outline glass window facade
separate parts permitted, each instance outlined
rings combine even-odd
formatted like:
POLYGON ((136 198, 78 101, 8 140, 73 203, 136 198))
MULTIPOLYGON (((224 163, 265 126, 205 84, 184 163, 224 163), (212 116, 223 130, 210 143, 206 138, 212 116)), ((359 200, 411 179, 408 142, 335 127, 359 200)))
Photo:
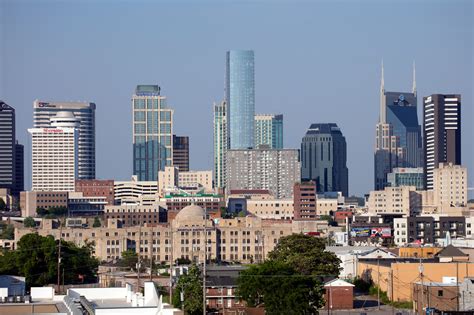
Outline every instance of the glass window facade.
POLYGON ((226 61, 226 100, 228 108, 228 121, 230 149, 240 149, 249 148, 254 146, 254 127, 255 105, 255 89, 254 66, 254 51, 228 51, 226 61))

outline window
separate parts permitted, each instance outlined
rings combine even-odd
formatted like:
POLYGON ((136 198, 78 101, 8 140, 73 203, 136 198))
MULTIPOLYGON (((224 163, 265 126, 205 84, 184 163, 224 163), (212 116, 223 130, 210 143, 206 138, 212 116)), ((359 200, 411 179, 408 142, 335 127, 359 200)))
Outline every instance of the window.
POLYGON ((443 290, 438 290, 438 296, 441 297, 443 296, 443 290))

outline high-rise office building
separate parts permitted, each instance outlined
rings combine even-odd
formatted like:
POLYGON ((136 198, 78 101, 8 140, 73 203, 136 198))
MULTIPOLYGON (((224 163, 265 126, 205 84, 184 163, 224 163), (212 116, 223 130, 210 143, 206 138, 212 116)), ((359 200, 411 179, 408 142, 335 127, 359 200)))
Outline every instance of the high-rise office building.
POLYGON ((15 145, 15 183, 14 187, 13 192, 14 195, 18 195, 21 191, 24 191, 24 146, 17 141, 15 145))
POLYGON ((32 191, 75 191, 75 180, 78 179, 78 168, 79 132, 80 124, 79 119, 75 118, 72 112, 69 111, 65 112, 58 112, 56 116, 51 117, 50 127, 46 128, 32 128, 28 130, 32 137, 32 191))
POLYGON ((213 107, 214 113, 214 118, 213 122, 214 126, 214 186, 218 188, 224 188, 226 183, 225 173, 226 165, 226 153, 228 148, 228 144, 227 105, 225 101, 223 101, 219 104, 214 103, 213 107))
POLYGON ((137 176, 139 181, 157 181, 158 171, 163 170, 165 166, 171 166, 173 162, 173 110, 167 107, 166 97, 160 95, 160 87, 157 85, 138 85, 132 98, 133 118, 133 174, 137 176))
POLYGON ((259 114, 255 116, 255 137, 254 135, 255 143, 255 148, 262 144, 268 145, 272 148, 277 149, 283 149, 283 115, 265 114, 259 114))
POLYGON ((318 193, 327 192, 342 192, 343 196, 348 196, 348 169, 346 165, 347 159, 347 151, 346 140, 337 124, 333 123, 318 123, 310 126, 302 140, 301 149, 301 181, 315 181, 318 193))
POLYGON ((228 118, 229 147, 232 149, 246 149, 254 147, 254 127, 255 105, 255 86, 254 63, 254 51, 231 50, 227 52, 226 65, 226 76, 225 97, 228 108, 227 112, 228 118))
POLYGON ((2 101, 0 101, 0 188, 5 188, 9 189, 13 192, 15 185, 15 109, 2 101))
POLYGON ((177 167, 180 171, 185 172, 189 171, 189 136, 179 136, 173 135, 173 166, 177 167))
POLYGON ((291 198, 293 195, 293 189, 294 183, 299 181, 300 167, 299 150, 295 149, 272 149, 268 146, 262 144, 259 148, 253 149, 227 150, 227 164, 226 175, 227 183, 226 187, 227 191, 244 189, 247 190, 269 190, 275 198, 291 198))
POLYGON ((294 210, 294 220, 315 220, 318 218, 317 211, 317 198, 316 183, 313 181, 309 181, 307 182, 303 182, 295 183, 294 188, 294 196, 293 200, 294 210))
POLYGON ((95 116, 96 104, 87 102, 46 102, 38 100, 35 100, 33 105, 34 109, 34 128, 46 128, 51 127, 51 118, 55 116, 59 112, 70 112, 79 120, 78 135, 78 179, 94 179, 96 176, 95 153, 95 116))
POLYGON ((423 98, 423 102, 424 108, 423 112, 424 124, 424 154, 425 176, 425 187, 428 191, 433 189, 433 173, 435 168, 438 168, 439 163, 450 163, 457 165, 461 165, 461 95, 457 94, 441 95, 443 94, 434 94, 423 98))
POLYGON ((404 167, 413 168, 422 167, 423 163, 422 158, 422 147, 421 128, 418 122, 417 109, 417 96, 416 91, 415 68, 413 68, 413 85, 411 93, 405 92, 389 92, 385 90, 383 72, 383 64, 380 92, 380 115, 378 124, 376 126, 376 144, 374 160, 374 171, 375 189, 380 190, 387 186, 387 175, 392 172, 393 168, 404 167))

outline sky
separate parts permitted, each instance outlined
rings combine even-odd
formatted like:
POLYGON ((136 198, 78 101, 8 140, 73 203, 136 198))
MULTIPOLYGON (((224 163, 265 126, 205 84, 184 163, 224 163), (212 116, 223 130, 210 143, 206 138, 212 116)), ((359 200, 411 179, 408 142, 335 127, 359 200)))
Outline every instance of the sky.
POLYGON ((174 130, 176 134, 190 136, 191 169, 213 169, 213 102, 218 102, 224 98, 225 52, 232 49, 250 49, 255 50, 256 113, 280 113, 284 115, 284 147, 299 148, 304 133, 311 123, 336 122, 347 140, 350 194, 363 195, 373 188, 373 159, 376 123, 378 118, 381 63, 383 58, 385 70, 385 87, 387 91, 412 91, 412 63, 416 61, 418 104, 422 103, 422 97, 436 93, 458 93, 462 95, 462 162, 470 171, 469 187, 474 187, 473 110, 473 76, 474 4, 470 0, 422 1, 269 1, 92 1, 0 0, 0 98, 17 110, 17 137, 25 146, 26 170, 26 187, 30 187, 30 142, 27 131, 33 124, 32 109, 35 98, 46 101, 88 101, 96 103, 96 166, 98 178, 126 180, 132 175, 132 118, 131 97, 137 84, 158 84, 174 111, 174 130))

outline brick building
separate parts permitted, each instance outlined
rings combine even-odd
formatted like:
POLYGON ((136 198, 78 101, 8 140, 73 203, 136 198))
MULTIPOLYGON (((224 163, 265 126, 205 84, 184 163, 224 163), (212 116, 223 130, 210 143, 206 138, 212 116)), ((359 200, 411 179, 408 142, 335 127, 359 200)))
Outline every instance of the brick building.
POLYGON ((316 183, 312 181, 307 182, 297 183, 294 184, 294 196, 293 194, 294 202, 294 219, 297 220, 301 219, 308 220, 308 219, 315 220, 317 219, 316 202, 316 183))
POLYGON ((324 296, 325 302, 325 309, 332 310, 349 309, 353 309, 353 302, 354 298, 353 291, 354 285, 348 282, 344 281, 340 279, 335 279, 328 282, 324 285, 325 292, 324 296))
POLYGON ((114 205, 114 180, 102 180, 92 179, 88 180, 75 180, 75 192, 82 192, 84 197, 106 197, 107 205, 114 205))
POLYGON ((48 191, 24 191, 20 193, 20 203, 21 213, 22 217, 26 217, 30 216, 34 217, 38 214, 36 212, 37 208, 42 208, 47 209, 53 207, 68 207, 68 192, 48 191))
POLYGON ((166 223, 168 219, 166 209, 157 205, 150 206, 132 205, 117 205, 115 206, 106 206, 104 210, 104 218, 107 222, 108 219, 117 219, 123 227, 127 227, 139 225, 150 224, 166 223))

